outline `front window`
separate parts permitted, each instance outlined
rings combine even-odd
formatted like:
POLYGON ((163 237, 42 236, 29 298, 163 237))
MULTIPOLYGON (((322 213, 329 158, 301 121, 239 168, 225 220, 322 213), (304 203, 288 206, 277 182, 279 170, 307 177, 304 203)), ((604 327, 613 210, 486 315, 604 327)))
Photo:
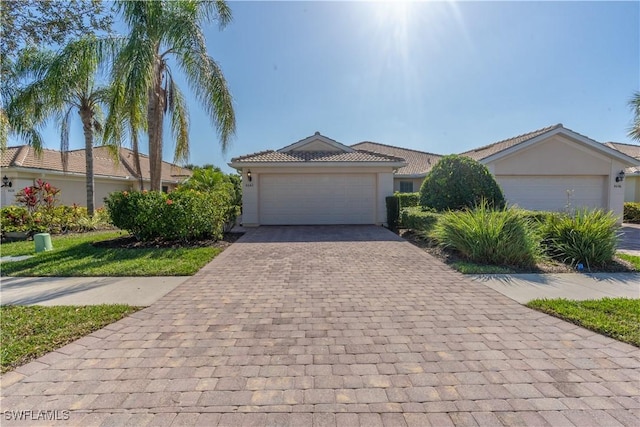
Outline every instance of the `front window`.
POLYGON ((400 181, 400 187, 399 191, 402 193, 412 193, 413 191, 413 182, 409 181, 400 181))

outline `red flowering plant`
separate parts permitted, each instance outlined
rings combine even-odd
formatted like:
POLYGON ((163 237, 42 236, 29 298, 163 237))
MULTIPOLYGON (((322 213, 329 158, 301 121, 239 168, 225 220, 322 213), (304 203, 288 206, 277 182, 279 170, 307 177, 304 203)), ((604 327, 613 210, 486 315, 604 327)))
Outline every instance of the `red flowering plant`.
POLYGON ((47 182, 45 182, 41 179, 37 179, 34 185, 26 187, 18 192, 16 196, 16 202, 23 205, 32 213, 42 208, 49 210, 53 209, 57 201, 56 198, 61 191, 47 182))

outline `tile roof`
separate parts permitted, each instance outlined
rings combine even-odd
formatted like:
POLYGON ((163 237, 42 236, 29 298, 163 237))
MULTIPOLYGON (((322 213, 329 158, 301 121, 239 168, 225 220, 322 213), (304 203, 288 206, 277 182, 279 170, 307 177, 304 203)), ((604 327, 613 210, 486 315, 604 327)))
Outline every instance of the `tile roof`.
POLYGON ((562 124, 558 124, 547 127, 514 137, 500 141, 462 153, 460 154, 477 160, 481 160, 507 149, 532 139, 557 128, 563 127, 562 124))
MULTIPOLYGON (((0 158, 0 164, 3 168, 16 167, 82 174, 86 174, 85 153, 84 149, 68 151, 67 156, 67 168, 63 167, 61 152, 56 150, 44 149, 39 157, 33 148, 27 145, 22 146, 8 147, 0 158)), ((133 152, 125 148, 120 148, 117 162, 106 147, 94 147, 94 172, 95 176, 115 177, 119 178, 136 177, 133 159, 133 152)), ((163 182, 180 182, 186 176, 190 176, 192 171, 167 162, 163 162, 162 177, 163 182)), ((150 169, 148 156, 140 154, 140 159, 142 176, 146 180, 150 180, 150 169)))
POLYGON ((395 175, 425 176, 438 161, 442 156, 437 154, 429 153, 416 150, 407 149, 368 141, 364 141, 353 145, 350 147, 360 150, 365 150, 404 159, 408 164, 397 171, 395 175))
MULTIPOLYGON (((608 142, 603 144, 604 145, 614 149, 623 153, 640 161, 640 145, 612 142, 608 142)), ((636 166, 625 169, 626 173, 640 174, 640 166, 636 166)))
POLYGON ((391 163, 400 162, 404 163, 404 159, 388 155, 362 150, 357 150, 353 152, 300 151, 279 152, 279 151, 269 150, 234 158, 230 161, 233 163, 262 163, 267 162, 280 163, 319 162, 362 162, 366 163, 377 162, 389 162, 391 163))

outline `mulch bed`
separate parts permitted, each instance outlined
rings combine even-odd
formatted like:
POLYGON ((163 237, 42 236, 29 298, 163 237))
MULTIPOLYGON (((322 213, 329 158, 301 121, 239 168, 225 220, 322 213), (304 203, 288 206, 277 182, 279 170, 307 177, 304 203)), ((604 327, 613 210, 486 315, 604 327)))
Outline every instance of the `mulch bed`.
POLYGON ((223 249, 229 246, 241 237, 245 233, 225 233, 222 239, 218 240, 214 239, 209 239, 194 241, 167 241, 163 240, 145 241, 138 241, 135 236, 129 235, 124 236, 113 239, 96 242, 92 244, 95 247, 117 249, 132 249, 171 248, 173 249, 182 248, 214 247, 223 249))
MULTIPOLYGON (((451 264, 460 261, 465 261, 467 260, 455 252, 436 246, 434 242, 424 238, 420 234, 410 230, 401 229, 398 234, 407 241, 420 248, 447 264, 451 264)), ((546 260, 548 261, 538 263, 535 268, 526 269, 509 266, 505 266, 519 273, 569 273, 576 272, 576 270, 567 265, 554 260, 546 260)), ((592 268, 590 272, 594 273, 599 272, 635 272, 632 264, 619 258, 615 258, 613 263, 603 268, 592 268)))

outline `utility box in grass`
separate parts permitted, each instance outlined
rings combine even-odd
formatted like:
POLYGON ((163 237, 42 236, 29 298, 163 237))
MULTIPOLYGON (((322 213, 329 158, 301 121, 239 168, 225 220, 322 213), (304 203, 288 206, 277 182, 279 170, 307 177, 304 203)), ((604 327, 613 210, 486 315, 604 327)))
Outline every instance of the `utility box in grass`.
POLYGON ((49 251, 53 249, 50 233, 39 233, 34 235, 35 251, 37 253, 45 251, 49 251))

